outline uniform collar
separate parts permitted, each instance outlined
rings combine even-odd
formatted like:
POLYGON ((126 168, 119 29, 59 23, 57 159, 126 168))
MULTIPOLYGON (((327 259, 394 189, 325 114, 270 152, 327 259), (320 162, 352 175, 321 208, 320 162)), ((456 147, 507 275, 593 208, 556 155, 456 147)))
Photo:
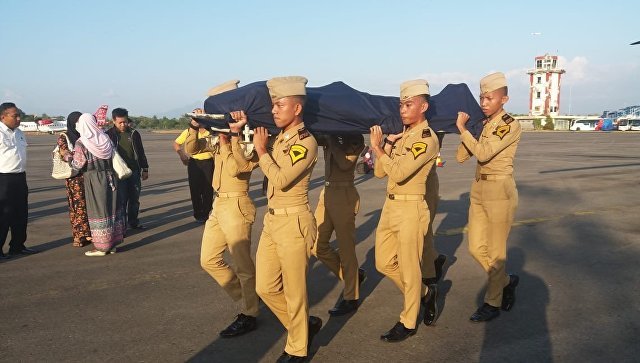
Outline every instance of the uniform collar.
POLYGON ((10 131, 12 132, 16 130, 11 130, 5 123, 0 121, 0 129, 3 131, 10 131))
POLYGON ((428 127, 428 122, 425 120, 420 122, 411 129, 408 129, 404 132, 408 135, 411 135, 421 131, 426 127, 428 127))
POLYGON ((489 124, 493 127, 494 127, 502 120, 502 116, 506 114, 506 112, 503 108, 501 111, 494 115, 489 119, 488 118, 487 124, 489 124))

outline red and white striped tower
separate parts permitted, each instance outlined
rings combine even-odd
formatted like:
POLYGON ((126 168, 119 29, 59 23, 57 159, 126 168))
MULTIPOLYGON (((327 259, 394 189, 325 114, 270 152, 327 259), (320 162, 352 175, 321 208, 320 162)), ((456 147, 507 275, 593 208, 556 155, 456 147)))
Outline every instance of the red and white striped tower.
POLYGON ((560 107, 560 87, 561 75, 566 71, 558 67, 558 56, 554 56, 547 54, 540 56, 535 57, 535 68, 527 71, 530 76, 529 116, 558 116, 560 107))

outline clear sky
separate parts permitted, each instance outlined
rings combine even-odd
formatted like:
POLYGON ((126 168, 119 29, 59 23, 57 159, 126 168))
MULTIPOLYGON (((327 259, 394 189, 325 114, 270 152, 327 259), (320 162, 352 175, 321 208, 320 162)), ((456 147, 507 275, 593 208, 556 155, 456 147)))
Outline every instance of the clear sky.
POLYGON ((408 79, 425 78, 430 81, 432 94, 436 94, 448 83, 466 82, 477 96, 479 78, 494 70, 507 73, 511 98, 506 110, 526 114, 528 106, 528 69, 533 68, 535 55, 558 54, 567 72, 562 79, 561 113, 599 113, 603 110, 640 104, 640 45, 630 46, 631 42, 640 41, 640 1, 416 1, 303 1, 155 1, 146 0, 70 1, 0 0, 2 8, 0 15, 0 91, 2 101, 14 101, 27 113, 67 114, 75 109, 93 113, 100 104, 128 108, 132 115, 160 115, 190 111, 193 106, 204 102, 206 89, 230 79, 241 79, 241 85, 282 75, 303 75, 309 79, 309 86, 319 86, 340 80, 359 90, 375 94, 398 95, 400 83, 408 79))

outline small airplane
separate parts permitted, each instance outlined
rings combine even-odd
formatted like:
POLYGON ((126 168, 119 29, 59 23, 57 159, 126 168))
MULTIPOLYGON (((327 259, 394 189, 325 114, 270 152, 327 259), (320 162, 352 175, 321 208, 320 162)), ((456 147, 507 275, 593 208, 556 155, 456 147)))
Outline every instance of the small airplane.
POLYGON ((636 41, 636 42, 629 44, 632 45, 636 45, 640 44, 640 41, 636 41))
POLYGON ((66 120, 58 121, 54 121, 50 119, 44 119, 36 122, 34 121, 20 122, 19 129, 24 132, 44 132, 52 134, 56 132, 64 131, 67 129, 67 125, 66 120))
POLYGON ((38 127, 38 131, 42 132, 46 132, 52 134, 56 133, 54 132, 66 131, 67 127, 67 123, 66 120, 58 121, 54 121, 50 119, 45 119, 37 121, 38 127))

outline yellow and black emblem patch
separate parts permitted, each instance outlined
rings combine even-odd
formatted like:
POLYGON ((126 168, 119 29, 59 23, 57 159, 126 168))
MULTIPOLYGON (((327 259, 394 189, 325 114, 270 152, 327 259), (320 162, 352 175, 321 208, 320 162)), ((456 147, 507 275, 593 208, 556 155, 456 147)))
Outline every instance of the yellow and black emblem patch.
POLYGON ((508 134, 510 131, 510 126, 508 123, 507 125, 503 125, 498 127, 494 132, 493 134, 494 134, 500 138, 501 141, 507 133, 508 134))
POLYGON ((290 147, 289 152, 289 156, 291 157, 292 165, 305 158, 306 158, 308 151, 308 149, 302 145, 298 144, 295 144, 290 147))
POLYGON ((411 147, 411 151, 415 159, 420 155, 426 152, 427 148, 427 144, 423 142, 414 142, 411 147))

